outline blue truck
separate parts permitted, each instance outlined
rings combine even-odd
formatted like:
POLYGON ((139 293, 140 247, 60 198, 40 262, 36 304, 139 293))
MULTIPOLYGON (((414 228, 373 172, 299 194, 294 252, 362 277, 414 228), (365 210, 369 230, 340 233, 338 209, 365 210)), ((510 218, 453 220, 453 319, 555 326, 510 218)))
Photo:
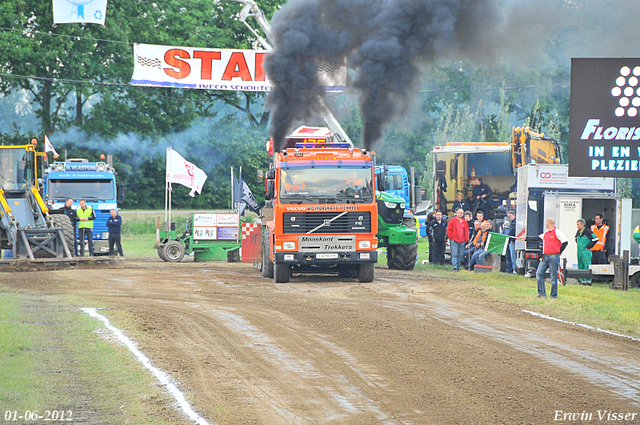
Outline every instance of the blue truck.
POLYGON ((108 231, 106 223, 110 215, 110 210, 118 207, 118 202, 124 202, 124 194, 122 186, 118 187, 116 183, 116 173, 110 161, 104 162, 90 162, 86 159, 69 159, 64 162, 55 162, 46 169, 44 175, 44 195, 45 201, 50 210, 55 210, 63 207, 68 197, 74 200, 73 209, 78 208, 80 199, 85 199, 86 203, 93 208, 96 218, 94 222, 93 233, 94 251, 96 255, 107 255, 109 251, 108 244, 108 231))

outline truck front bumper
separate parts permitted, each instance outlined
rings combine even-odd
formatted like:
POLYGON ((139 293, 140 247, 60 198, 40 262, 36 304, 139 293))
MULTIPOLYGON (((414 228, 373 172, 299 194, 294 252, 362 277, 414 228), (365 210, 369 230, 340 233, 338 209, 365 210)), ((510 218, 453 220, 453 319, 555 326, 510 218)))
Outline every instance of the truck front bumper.
POLYGON ((297 252, 275 252, 275 260, 278 264, 327 266, 344 264, 377 263, 378 254, 375 250, 371 251, 319 253, 315 252, 311 253, 297 252))

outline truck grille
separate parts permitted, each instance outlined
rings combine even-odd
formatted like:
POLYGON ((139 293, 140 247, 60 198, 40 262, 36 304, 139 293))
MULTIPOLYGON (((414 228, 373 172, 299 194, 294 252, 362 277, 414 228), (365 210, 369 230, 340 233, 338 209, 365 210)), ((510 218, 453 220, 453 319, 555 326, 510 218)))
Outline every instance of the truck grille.
POLYGON ((313 233, 326 234, 370 233, 371 229, 371 217, 370 212, 350 212, 329 223, 329 221, 341 213, 338 212, 303 212, 299 213, 284 213, 283 218, 283 234, 304 234, 314 229, 324 223, 328 223, 317 230, 313 233))

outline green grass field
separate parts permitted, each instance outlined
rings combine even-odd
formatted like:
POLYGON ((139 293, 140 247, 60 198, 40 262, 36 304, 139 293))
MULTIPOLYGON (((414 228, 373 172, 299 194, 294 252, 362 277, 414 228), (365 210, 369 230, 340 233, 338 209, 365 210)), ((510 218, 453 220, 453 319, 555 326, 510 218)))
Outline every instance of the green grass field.
POLYGON ((44 416, 46 411, 58 411, 77 420, 83 417, 91 423, 119 424, 126 423, 165 425, 170 422, 166 418, 150 416, 147 407, 148 403, 164 402, 169 396, 155 384, 155 379, 137 360, 125 346, 115 343, 108 333, 104 332, 103 324, 77 309, 71 300, 49 296, 31 295, 6 291, 0 286, 0 411, 4 415, 8 412, 16 412, 16 416, 35 411, 44 416))

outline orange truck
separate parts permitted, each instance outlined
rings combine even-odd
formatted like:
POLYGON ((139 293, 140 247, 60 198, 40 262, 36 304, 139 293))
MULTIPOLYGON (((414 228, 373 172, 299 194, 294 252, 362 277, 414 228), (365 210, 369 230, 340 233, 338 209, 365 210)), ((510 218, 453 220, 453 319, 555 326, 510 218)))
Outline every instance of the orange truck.
POLYGON ((267 191, 266 198, 271 207, 263 210, 262 259, 262 274, 279 282, 288 282, 292 273, 336 273, 344 277, 357 277, 360 282, 371 282, 374 278, 374 266, 377 261, 378 241, 376 237, 378 226, 374 161, 370 152, 356 148, 350 143, 333 141, 332 134, 328 129, 320 127, 300 127, 287 139, 281 151, 274 153, 272 163, 267 173, 267 191))

